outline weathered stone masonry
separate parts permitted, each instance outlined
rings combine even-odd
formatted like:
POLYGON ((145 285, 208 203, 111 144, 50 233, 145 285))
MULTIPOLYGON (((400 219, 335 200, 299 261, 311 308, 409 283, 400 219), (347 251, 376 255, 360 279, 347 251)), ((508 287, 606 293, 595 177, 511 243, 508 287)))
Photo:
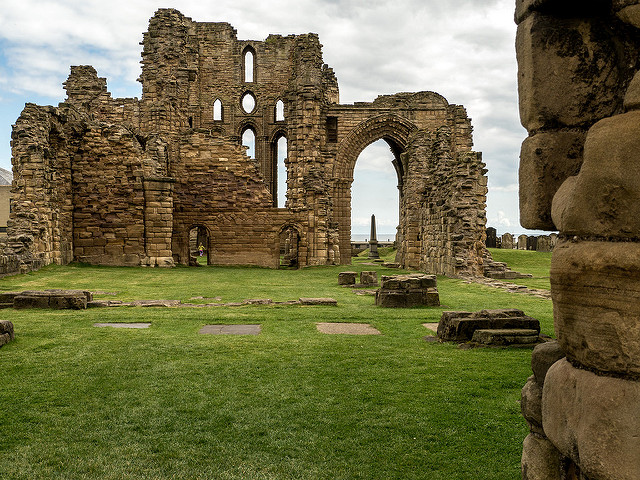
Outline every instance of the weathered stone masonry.
POLYGON ((339 88, 332 69, 323 64, 321 46, 316 34, 281 36, 272 34, 264 41, 237 40, 235 30, 227 23, 197 23, 173 9, 160 9, 152 18, 142 43, 142 99, 112 99, 105 82, 91 66, 74 66, 66 83, 67 100, 54 108, 28 104, 16 123, 12 136, 15 208, 8 226, 8 241, 2 257, 7 270, 76 260, 99 264, 164 266, 189 263, 189 231, 195 227, 206 234, 208 262, 218 264, 248 264, 277 267, 285 240, 297 266, 351 262, 351 186, 357 155, 373 141, 386 139, 393 154, 400 199, 400 223, 398 227, 398 264, 432 273, 481 275, 485 224, 486 172, 479 153, 472 151, 472 127, 463 107, 451 104, 434 92, 405 93, 380 97, 371 103, 339 104, 339 88), (277 144, 283 136, 287 141, 287 200, 285 208, 277 208, 277 144), (255 158, 249 158, 240 143, 247 130, 255 136, 255 158))
POLYGON ((520 116, 530 135, 522 145, 520 168, 521 224, 525 227, 560 231, 551 262, 551 287, 557 343, 534 349, 532 360, 534 374, 522 390, 522 410, 532 432, 524 440, 522 460, 523 479, 633 480, 640 476, 640 189, 640 1, 630 0, 576 2, 544 0, 517 0, 516 7, 520 116))

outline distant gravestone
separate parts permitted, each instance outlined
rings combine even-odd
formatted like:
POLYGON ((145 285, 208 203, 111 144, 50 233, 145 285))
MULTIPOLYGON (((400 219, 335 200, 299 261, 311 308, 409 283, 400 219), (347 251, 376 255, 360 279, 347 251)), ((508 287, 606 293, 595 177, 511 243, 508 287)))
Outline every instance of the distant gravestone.
POLYGON ((496 231, 496 229, 492 227, 488 227, 486 230, 486 238, 485 243, 487 248, 496 248, 497 244, 496 231))
POLYGON ((514 241, 513 237, 510 233, 506 233, 502 235, 501 240, 501 248, 504 249, 513 249, 514 247, 514 241))
POLYGON ((527 235, 521 234, 523 235, 518 236, 517 243, 517 249, 522 250, 526 250, 527 248, 527 235))
POLYGON ((550 237, 546 235, 542 235, 537 237, 537 241, 536 250, 542 252, 548 252, 552 251, 551 242, 550 237))
POLYGON ((535 236, 528 236, 527 239, 526 245, 526 249, 529 250, 533 251, 537 250, 537 237, 535 236))

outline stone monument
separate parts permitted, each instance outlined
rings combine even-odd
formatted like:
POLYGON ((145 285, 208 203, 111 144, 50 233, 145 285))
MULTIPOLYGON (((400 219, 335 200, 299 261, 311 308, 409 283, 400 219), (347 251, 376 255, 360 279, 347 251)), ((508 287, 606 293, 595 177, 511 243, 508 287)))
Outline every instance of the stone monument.
POLYGON ((369 253, 368 257, 376 259, 379 258, 378 249, 378 245, 376 233, 375 215, 373 213, 371 216, 371 225, 369 245, 369 253))

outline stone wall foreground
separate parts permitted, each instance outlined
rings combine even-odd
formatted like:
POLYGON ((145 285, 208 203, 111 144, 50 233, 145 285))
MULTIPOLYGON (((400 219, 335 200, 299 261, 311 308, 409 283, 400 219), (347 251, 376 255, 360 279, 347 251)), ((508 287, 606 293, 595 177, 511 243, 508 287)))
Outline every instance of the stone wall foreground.
POLYGON ((487 171, 479 153, 472 151, 472 126, 464 108, 431 91, 380 96, 371 103, 340 104, 338 84, 333 70, 324 64, 318 35, 271 35, 263 41, 239 40, 228 23, 196 22, 173 9, 159 9, 152 18, 142 40, 142 98, 112 98, 106 83, 91 66, 73 66, 65 84, 67 99, 55 108, 27 104, 12 131, 12 148, 14 209, 8 222, 8 241, 0 246, 0 273, 32 270, 51 263, 86 262, 93 264, 159 266, 195 264, 189 238, 197 238, 210 264, 245 264, 276 268, 283 262, 290 266, 351 263, 351 185, 357 157, 367 145, 382 138, 389 144, 399 192, 398 264, 435 274, 482 275, 483 262, 487 171), (287 200, 285 206, 277 206, 277 162, 286 139, 287 200), (242 144, 252 143, 251 152, 242 144))
POLYGON ((522 391, 522 409, 532 431, 523 443, 522 472, 523 479, 629 480, 639 478, 640 466, 640 300, 638 294, 640 274, 640 174, 640 1, 634 0, 563 2, 548 0, 516 0, 518 74, 521 122, 530 134, 522 146, 520 162, 520 189, 521 223, 523 227, 559 231, 559 238, 552 255, 551 284, 557 345, 550 352, 534 351, 532 362, 534 373, 522 391))

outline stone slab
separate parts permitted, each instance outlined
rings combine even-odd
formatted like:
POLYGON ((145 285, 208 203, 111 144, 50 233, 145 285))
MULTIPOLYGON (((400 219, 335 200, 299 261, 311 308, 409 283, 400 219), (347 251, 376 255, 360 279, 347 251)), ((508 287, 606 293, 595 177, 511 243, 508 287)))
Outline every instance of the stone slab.
POLYGON ((96 327, 110 327, 117 328, 138 329, 145 329, 150 327, 152 323, 144 322, 136 322, 134 323, 94 323, 93 326, 96 327))
POLYGON ((337 300, 330 298, 308 298, 304 297, 299 299, 300 304, 305 305, 322 305, 337 306, 337 300))
POLYGON ((361 323, 341 323, 333 322, 329 323, 321 322, 316 324, 318 331, 327 334, 338 334, 361 335, 380 335, 381 332, 369 324, 361 323))
POLYGON ((485 345, 500 345, 523 344, 534 344, 538 342, 539 338, 538 331, 534 329, 512 329, 507 328, 503 329, 479 329, 475 330, 472 337, 472 341, 485 345))
POLYGON ((471 340, 475 331, 481 329, 530 329, 539 332, 540 328, 539 321, 531 317, 525 315, 521 310, 513 309, 500 309, 490 310, 489 309, 476 312, 461 312, 449 311, 443 312, 438 328, 438 335, 441 340, 460 342, 465 342, 471 340))
POLYGON ((220 324, 218 325, 205 325, 200 329, 199 334, 224 335, 257 335, 261 333, 261 325, 257 324, 232 324, 226 325, 220 324))

